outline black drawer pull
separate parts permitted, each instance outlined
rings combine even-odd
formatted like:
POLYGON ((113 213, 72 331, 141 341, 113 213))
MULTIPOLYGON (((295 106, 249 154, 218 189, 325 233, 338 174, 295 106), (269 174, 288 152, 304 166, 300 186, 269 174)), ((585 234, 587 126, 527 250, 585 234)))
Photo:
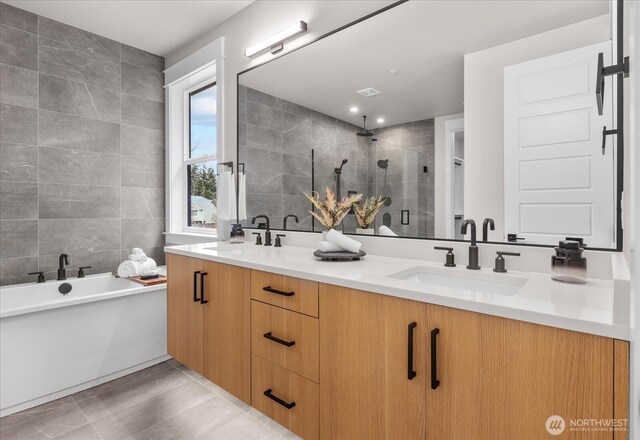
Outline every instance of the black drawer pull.
POLYGON ((204 271, 201 275, 201 284, 200 288, 201 292, 200 302, 201 304, 205 304, 209 302, 206 300, 205 299, 205 279, 204 279, 208 274, 205 272, 204 271))
POLYGON ((408 359, 407 363, 408 367, 408 380, 413 380, 416 376, 416 372, 414 371, 413 364, 414 352, 413 354, 414 340, 413 342, 414 336, 414 330, 417 326, 417 322, 413 322, 408 325, 408 346, 407 351, 408 355, 408 359))
POLYGON ((436 328, 431 331, 431 387, 434 391, 440 384, 440 382, 437 378, 437 335, 439 334, 439 330, 440 329, 436 328))
POLYGON ((263 335, 263 337, 280 344, 289 347, 295 345, 295 341, 286 341, 281 339, 271 335, 273 333, 269 332, 263 335))
POLYGON ((198 274, 200 274, 200 271, 196 271, 194 272, 193 285, 193 301, 196 302, 200 301, 200 298, 198 298, 197 293, 197 282, 198 274))
POLYGON ((294 402, 289 403, 272 394, 272 389, 267 389, 269 390, 264 391, 264 395, 272 400, 288 409, 293 409, 291 408, 295 407, 296 403, 294 402))
POLYGON ((263 287, 263 289, 264 291, 280 295, 289 297, 294 295, 296 293, 292 291, 288 292, 287 292, 275 289, 274 289, 270 286, 265 286, 267 287, 263 287))

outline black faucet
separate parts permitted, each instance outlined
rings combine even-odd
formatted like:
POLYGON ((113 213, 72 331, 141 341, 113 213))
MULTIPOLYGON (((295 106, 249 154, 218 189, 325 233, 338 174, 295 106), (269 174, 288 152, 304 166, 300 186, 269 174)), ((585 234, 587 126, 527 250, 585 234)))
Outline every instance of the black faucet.
POLYGON ((289 218, 293 218, 297 224, 298 222, 299 224, 299 220, 296 214, 289 214, 285 216, 283 220, 283 229, 286 230, 287 230, 287 221, 289 218))
POLYGON ((266 221, 266 229, 265 233, 264 246, 271 246, 272 244, 270 226, 270 221, 268 216, 266 215, 258 215, 254 217, 253 217, 251 221, 252 224, 255 224, 256 220, 260 218, 265 219, 266 221))
POLYGON ((481 268, 478 264, 478 249, 476 239, 476 225, 474 220, 470 219, 465 219, 462 225, 461 234, 464 235, 467 233, 467 226, 471 224, 471 243, 469 249, 469 261, 466 269, 478 270, 481 268))
POLYGON ((60 254, 59 259, 59 266, 57 280, 66 280, 66 274, 65 265, 69 265, 69 259, 68 255, 63 253, 64 254, 60 254))
POLYGON ((495 223, 493 219, 491 218, 485 218, 483 224, 483 237, 482 241, 486 243, 488 236, 488 226, 492 231, 495 230, 495 223))

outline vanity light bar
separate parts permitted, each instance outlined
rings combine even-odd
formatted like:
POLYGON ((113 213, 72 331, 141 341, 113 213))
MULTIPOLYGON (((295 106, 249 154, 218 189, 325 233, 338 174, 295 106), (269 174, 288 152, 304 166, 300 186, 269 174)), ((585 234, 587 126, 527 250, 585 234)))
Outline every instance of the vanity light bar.
POLYGON ((283 49, 283 42, 307 31, 307 23, 303 21, 299 21, 298 23, 285 29, 270 37, 255 45, 245 49, 245 56, 250 57, 263 52, 267 50, 271 50, 271 53, 277 53, 283 49))

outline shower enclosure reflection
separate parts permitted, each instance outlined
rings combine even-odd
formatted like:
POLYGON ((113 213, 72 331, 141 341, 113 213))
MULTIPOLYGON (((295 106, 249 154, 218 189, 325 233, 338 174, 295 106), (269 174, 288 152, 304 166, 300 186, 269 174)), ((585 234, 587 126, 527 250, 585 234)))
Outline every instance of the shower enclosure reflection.
MULTIPOLYGON (((312 187, 314 191, 322 191, 327 187, 332 188, 339 197, 354 193, 362 193, 366 197, 386 197, 385 202, 371 227, 377 230, 383 224, 399 235, 428 237, 433 236, 434 228, 434 186, 433 175, 429 173, 434 164, 433 133, 433 120, 425 120, 369 131, 370 136, 362 136, 363 131, 356 131, 355 141, 337 146, 317 148, 312 149, 312 187)), ((357 222, 351 213, 343 222, 343 232, 356 233, 357 222)), ((322 226, 312 221, 314 231, 322 231, 322 226)))

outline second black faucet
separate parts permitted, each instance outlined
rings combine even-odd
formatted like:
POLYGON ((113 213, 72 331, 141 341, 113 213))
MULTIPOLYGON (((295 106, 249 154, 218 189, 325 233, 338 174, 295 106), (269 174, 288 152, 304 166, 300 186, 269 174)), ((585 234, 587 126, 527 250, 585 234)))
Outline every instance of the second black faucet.
POLYGON ((462 225, 461 234, 466 236, 468 224, 471 226, 471 242, 469 248, 469 261, 466 267, 471 270, 479 270, 480 268, 478 261, 478 250, 476 238, 476 225, 474 220, 470 219, 465 219, 462 225))
POLYGON ((271 246, 272 244, 270 226, 270 221, 268 216, 266 215, 258 215, 254 217, 253 217, 251 221, 252 224, 255 224, 257 219, 265 219, 266 223, 266 230, 265 235, 264 246, 271 246))

